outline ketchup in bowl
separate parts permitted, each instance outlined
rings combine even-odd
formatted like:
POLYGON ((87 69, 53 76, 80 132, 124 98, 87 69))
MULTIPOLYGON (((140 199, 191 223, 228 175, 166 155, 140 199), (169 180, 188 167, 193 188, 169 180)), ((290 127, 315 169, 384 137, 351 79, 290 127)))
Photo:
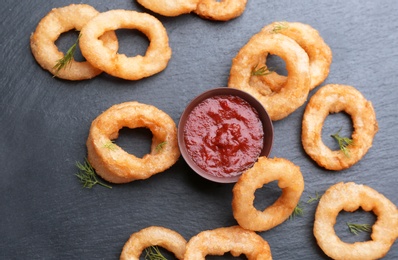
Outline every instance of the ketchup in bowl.
POLYGON ((262 105, 253 97, 247 93, 236 89, 228 88, 217 88, 206 92, 194 99, 187 107, 181 117, 179 125, 178 134, 179 144, 182 155, 191 168, 204 178, 219 182, 236 182, 240 175, 257 161, 258 157, 262 155, 268 156, 271 149, 273 137, 273 129, 271 120, 262 105))

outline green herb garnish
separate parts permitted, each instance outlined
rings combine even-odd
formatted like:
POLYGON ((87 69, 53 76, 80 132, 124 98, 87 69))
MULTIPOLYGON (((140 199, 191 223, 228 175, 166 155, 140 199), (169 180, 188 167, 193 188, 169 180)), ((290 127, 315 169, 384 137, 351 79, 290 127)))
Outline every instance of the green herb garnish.
POLYGON ((276 69, 270 68, 269 68, 265 65, 259 68, 257 68, 258 66, 256 65, 252 70, 251 75, 254 76, 265 76, 270 74, 274 72, 275 70, 276 69))
POLYGON ((95 185, 97 184, 111 189, 112 187, 106 184, 99 181, 95 172, 95 171, 86 158, 83 164, 79 163, 81 162, 76 162, 76 166, 78 167, 79 171, 76 175, 85 188, 91 188, 95 185))
POLYGON ((158 152, 162 150, 167 143, 167 141, 166 141, 159 143, 156 147, 156 151, 158 152))
POLYGON ((340 129, 337 133, 331 135, 331 137, 335 138, 337 141, 341 151, 348 157, 350 156, 349 154, 349 150, 348 146, 352 144, 353 144, 353 140, 351 138, 347 137, 341 137, 339 134, 340 130, 341 131, 341 127, 340 129))
POLYGON ((371 232, 372 225, 368 224, 362 224, 348 223, 347 221, 347 225, 351 233, 358 235, 359 232, 371 232))
POLYGON ((81 36, 81 34, 80 33, 76 41, 68 50, 64 56, 64 57, 58 60, 57 61, 53 68, 56 70, 54 77, 55 76, 56 76, 60 70, 71 64, 75 52, 77 47, 78 42, 81 36))
POLYGON ((117 148, 117 145, 113 142, 115 141, 111 140, 110 141, 104 144, 103 147, 113 151, 117 148))
POLYGON ((152 260, 167 260, 167 258, 162 255, 158 247, 156 246, 151 246, 147 248, 146 247, 145 252, 146 252, 145 259, 152 260))
POLYGON ((279 22, 275 24, 273 29, 269 32, 272 33, 278 33, 283 30, 288 28, 288 24, 285 22, 279 22))
POLYGON ((315 192, 315 197, 309 196, 309 201, 308 199, 307 203, 311 203, 316 201, 320 201, 319 200, 321 197, 318 192, 315 192))
POLYGON ((294 209, 293 212, 289 217, 290 220, 294 219, 297 216, 303 216, 304 212, 304 210, 301 203, 300 201, 294 209))

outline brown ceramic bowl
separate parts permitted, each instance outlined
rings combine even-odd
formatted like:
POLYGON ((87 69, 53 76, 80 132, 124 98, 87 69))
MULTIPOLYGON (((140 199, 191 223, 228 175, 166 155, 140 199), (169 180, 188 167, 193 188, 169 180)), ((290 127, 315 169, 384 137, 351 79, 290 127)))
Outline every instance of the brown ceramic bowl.
POLYGON ((267 156, 270 154, 273 142, 273 124, 266 110, 256 98, 245 92, 237 89, 224 87, 209 90, 199 95, 190 102, 182 114, 178 126, 178 141, 181 154, 188 165, 199 175, 209 180, 221 183, 234 183, 239 179, 240 175, 228 177, 217 177, 208 173, 197 165, 192 159, 188 153, 184 138, 184 130, 187 119, 192 110, 201 102, 211 97, 222 95, 231 95, 239 97, 246 101, 257 111, 263 126, 264 135, 263 136, 263 145, 260 156, 267 156))

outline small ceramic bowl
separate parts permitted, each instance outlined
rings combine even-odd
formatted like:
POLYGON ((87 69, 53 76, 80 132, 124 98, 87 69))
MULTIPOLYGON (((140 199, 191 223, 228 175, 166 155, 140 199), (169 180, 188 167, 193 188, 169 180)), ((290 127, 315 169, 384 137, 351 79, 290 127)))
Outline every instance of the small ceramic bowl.
POLYGON ((272 122, 266 110, 256 98, 245 92, 237 89, 224 87, 209 90, 199 95, 190 102, 182 114, 178 126, 178 141, 181 154, 188 165, 199 175, 211 181, 222 183, 234 183, 239 179, 240 175, 228 177, 218 177, 208 173, 197 165, 193 160, 189 154, 187 148, 184 138, 184 130, 188 117, 193 109, 200 103, 205 100, 212 97, 222 95, 230 95, 239 97, 247 102, 257 111, 263 127, 263 146, 259 156, 267 156, 270 154, 273 142, 273 134, 274 134, 272 122))

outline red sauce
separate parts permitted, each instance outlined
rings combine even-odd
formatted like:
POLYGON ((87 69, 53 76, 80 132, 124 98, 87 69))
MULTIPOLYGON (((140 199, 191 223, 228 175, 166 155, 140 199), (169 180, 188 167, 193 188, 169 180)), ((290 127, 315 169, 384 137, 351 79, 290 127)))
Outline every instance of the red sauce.
POLYGON ((198 104, 192 111, 188 117, 184 130, 184 139, 189 155, 198 166, 209 174, 220 177, 227 177, 239 175, 243 171, 252 166, 259 156, 263 147, 263 127, 256 110, 246 101, 239 97, 230 95, 222 95, 209 98, 198 104))

